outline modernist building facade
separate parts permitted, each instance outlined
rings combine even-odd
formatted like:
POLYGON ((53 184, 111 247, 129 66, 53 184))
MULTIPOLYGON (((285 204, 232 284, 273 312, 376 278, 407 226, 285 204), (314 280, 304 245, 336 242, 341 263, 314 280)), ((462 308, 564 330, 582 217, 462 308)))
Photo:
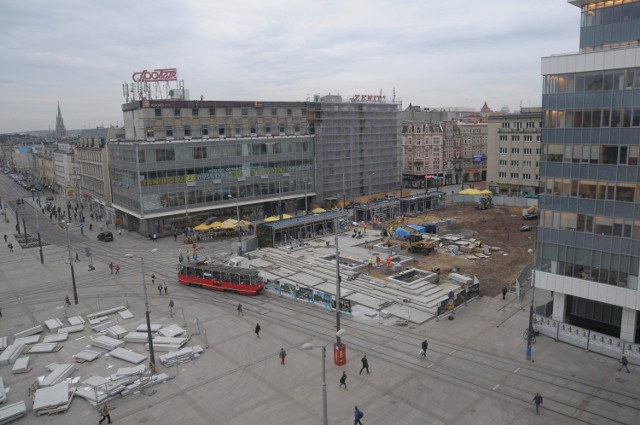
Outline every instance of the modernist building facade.
POLYGON ((109 163, 111 182, 112 204, 125 228, 147 234, 168 234, 203 221, 212 216, 236 218, 238 211, 241 219, 254 220, 284 210, 304 209, 305 197, 315 196, 314 137, 310 134, 307 117, 308 103, 294 102, 234 102, 167 100, 142 100, 123 105, 125 128, 125 140, 109 142, 109 163))
POLYGON ((506 193, 510 195, 537 194, 539 183, 539 161, 542 118, 542 108, 522 108, 520 112, 501 115, 492 115, 488 116, 487 145, 487 176, 488 188, 495 193, 506 193))
POLYGON ((639 324, 640 296, 638 281, 640 269, 640 194, 638 161, 640 156, 640 48, 637 41, 640 37, 640 7, 637 1, 602 2, 578 0, 569 2, 581 8, 580 52, 542 58, 544 82, 542 103, 544 123, 542 133, 540 170, 542 190, 539 201, 541 217, 537 235, 535 285, 553 292, 553 318, 619 337, 627 341, 640 342, 639 324))

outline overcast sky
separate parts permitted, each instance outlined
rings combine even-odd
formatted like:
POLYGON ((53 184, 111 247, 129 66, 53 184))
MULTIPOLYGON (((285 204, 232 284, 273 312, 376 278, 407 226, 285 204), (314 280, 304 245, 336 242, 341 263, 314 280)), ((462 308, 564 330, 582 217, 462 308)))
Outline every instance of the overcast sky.
POLYGON ((0 133, 54 128, 58 100, 67 130, 122 124, 123 82, 131 82, 132 72, 175 67, 193 99, 224 100, 302 101, 315 94, 380 94, 392 97, 394 89, 404 108, 411 104, 430 108, 458 106, 479 109, 485 101, 494 110, 541 105, 540 57, 578 51, 580 10, 563 0, 313 0, 187 0, 177 1, 0 0, 0 133))

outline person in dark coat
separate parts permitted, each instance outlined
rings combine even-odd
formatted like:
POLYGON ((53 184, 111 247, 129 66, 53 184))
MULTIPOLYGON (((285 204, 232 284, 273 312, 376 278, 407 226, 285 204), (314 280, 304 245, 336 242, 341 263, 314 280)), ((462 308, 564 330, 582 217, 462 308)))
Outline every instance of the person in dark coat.
POLYGON ((508 291, 507 287, 505 284, 502 289, 502 299, 504 300, 506 299, 506 295, 508 291))
POLYGON ((428 343, 427 340, 424 340, 422 343, 421 348, 422 346, 421 356, 426 358, 427 356, 428 343))
POLYGON ((366 357, 366 355, 364 355, 361 360, 362 364, 362 368, 361 368, 359 373, 362 374, 362 371, 365 370, 369 373, 369 368, 368 361, 366 357))
POLYGON ((536 414, 539 415, 539 407, 542 403, 543 405, 543 398, 540 393, 536 393, 536 394, 533 399, 534 404, 535 402, 536 414))
POLYGON ((346 371, 343 371, 342 375, 340 379, 340 383, 339 387, 344 386, 345 390, 347 389, 346 381, 347 379, 347 375, 346 371))
POLYGON ((260 337, 259 333, 260 333, 261 328, 259 324, 260 323, 257 323, 254 331, 258 338, 260 337))

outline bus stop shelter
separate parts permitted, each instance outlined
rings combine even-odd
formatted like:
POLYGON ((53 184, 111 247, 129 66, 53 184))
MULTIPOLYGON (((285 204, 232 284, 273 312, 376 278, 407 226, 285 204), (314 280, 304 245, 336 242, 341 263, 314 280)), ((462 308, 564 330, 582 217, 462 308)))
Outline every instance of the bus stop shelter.
POLYGON ((286 244, 293 243, 306 239, 335 233, 336 225, 336 220, 340 225, 347 222, 347 213, 343 211, 327 211, 323 213, 302 216, 265 223, 257 224, 256 231, 259 248, 270 247, 275 247, 286 244))

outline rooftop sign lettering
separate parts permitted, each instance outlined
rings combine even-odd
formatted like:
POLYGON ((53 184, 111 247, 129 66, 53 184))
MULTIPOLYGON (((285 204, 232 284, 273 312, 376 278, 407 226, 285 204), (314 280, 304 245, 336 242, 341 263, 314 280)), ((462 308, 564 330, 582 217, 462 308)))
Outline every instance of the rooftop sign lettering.
POLYGON ((135 82, 150 82, 173 81, 177 80, 177 68, 165 68, 163 69, 156 69, 152 71, 144 70, 140 72, 136 72, 132 74, 132 80, 135 82))

